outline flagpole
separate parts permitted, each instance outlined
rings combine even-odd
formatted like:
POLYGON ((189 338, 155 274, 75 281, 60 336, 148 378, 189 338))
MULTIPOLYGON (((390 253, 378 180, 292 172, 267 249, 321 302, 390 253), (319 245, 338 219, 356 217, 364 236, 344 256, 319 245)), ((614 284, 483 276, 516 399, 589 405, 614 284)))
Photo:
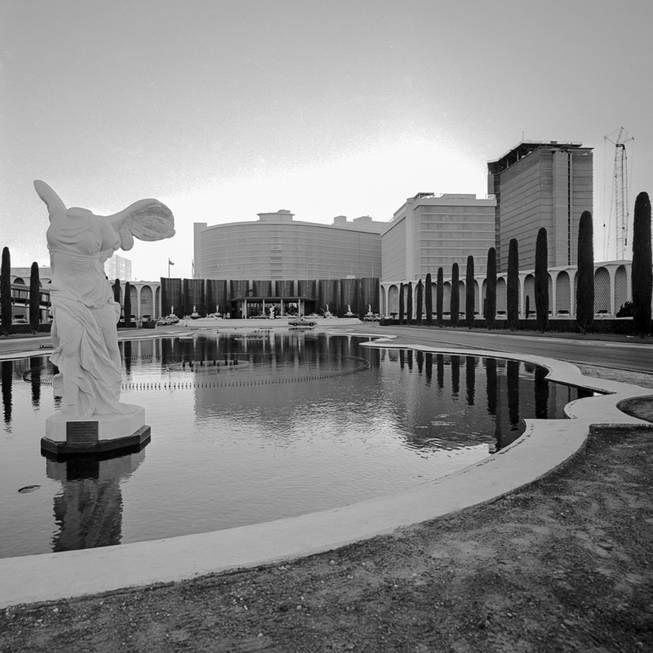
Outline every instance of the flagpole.
POLYGON ((168 257, 168 264, 167 277, 170 278, 170 260, 168 257))

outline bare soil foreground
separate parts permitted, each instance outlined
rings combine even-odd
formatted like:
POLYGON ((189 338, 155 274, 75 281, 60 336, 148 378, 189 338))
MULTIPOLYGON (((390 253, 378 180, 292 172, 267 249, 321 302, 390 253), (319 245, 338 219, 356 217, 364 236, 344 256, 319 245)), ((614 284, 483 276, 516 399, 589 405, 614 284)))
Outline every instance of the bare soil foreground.
POLYGON ((0 614, 1 651, 328 651, 333 650, 378 651, 652 651, 653 643, 653 440, 640 432, 590 442, 586 451, 566 466, 534 484, 500 500, 386 536, 294 562, 169 585, 137 589, 72 600, 10 608, 0 614))

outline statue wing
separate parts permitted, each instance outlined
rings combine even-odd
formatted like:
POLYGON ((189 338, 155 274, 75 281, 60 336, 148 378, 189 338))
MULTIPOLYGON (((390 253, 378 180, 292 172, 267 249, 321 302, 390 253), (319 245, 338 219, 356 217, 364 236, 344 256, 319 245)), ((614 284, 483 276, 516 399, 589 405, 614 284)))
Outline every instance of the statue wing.
POLYGON ((66 212, 66 206, 56 192, 46 183, 40 180, 33 180, 34 187, 37 193, 46 205, 51 218, 57 214, 62 214, 66 212))
POLYGON ((166 205, 155 199, 145 199, 137 201, 118 213, 107 217, 119 234, 121 241, 121 249, 126 250, 133 248, 134 238, 146 241, 155 241, 172 237, 174 233, 174 217, 171 211, 166 205))

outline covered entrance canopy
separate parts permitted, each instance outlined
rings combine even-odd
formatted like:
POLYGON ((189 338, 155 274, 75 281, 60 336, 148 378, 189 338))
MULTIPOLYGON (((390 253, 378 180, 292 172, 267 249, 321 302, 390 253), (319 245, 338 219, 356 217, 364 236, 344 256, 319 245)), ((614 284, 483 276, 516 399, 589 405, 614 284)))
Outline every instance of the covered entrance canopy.
POLYGON ((314 312, 315 304, 315 299, 303 296, 241 296, 233 299, 234 311, 236 315, 240 315, 242 318, 257 317, 270 317, 272 311, 272 316, 303 315, 314 312))

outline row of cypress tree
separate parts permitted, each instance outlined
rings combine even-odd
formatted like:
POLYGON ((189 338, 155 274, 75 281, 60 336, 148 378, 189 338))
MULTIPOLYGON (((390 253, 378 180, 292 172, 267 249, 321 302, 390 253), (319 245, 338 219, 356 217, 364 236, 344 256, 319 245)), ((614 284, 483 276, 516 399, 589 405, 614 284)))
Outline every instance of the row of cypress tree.
MULTIPOLYGON (((651 208, 649 196, 645 191, 637 196, 635 204, 633 234, 632 289, 633 311, 635 331, 641 335, 651 331, 651 301, 653 289, 653 280, 651 246, 651 208)), ((593 229, 592 214, 586 210, 580 217, 578 237, 576 291, 576 320, 582 333, 591 330, 594 320, 594 303, 595 297, 594 278, 593 229)), ((534 281, 534 293, 537 330, 544 331, 548 328, 549 301, 548 282, 548 245, 546 228, 540 228, 537 234, 536 243, 534 281)), ((425 310, 427 324, 432 324, 434 312, 438 326, 443 324, 443 310, 444 272, 441 266, 437 272, 436 285, 436 305, 433 311, 432 276, 428 272, 423 285, 421 279, 417 283, 417 304, 415 316, 418 324, 422 323, 422 302, 425 310)), ((509 243, 506 289, 506 318, 508 329, 515 330, 519 325, 519 264, 518 241, 512 238, 509 243)), ((486 293, 483 310, 486 327, 491 329, 496 327, 496 287, 497 279, 496 250, 491 246, 487 254, 486 293)), ((465 324, 470 327, 474 325, 474 257, 468 255, 466 265, 465 304, 465 324)), ((459 322, 460 305, 459 288, 459 263, 453 263, 452 268, 449 324, 455 327, 459 322)), ((399 321, 404 324, 412 314, 412 283, 400 284, 399 303, 399 321)), ((526 312, 530 312, 528 297, 526 312)))
MULTIPOLYGON (((11 297, 11 259, 9 247, 4 247, 2 251, 2 258, 0 268, 0 334, 8 335, 13 332, 11 297)), ((29 323, 31 332, 37 332, 40 322, 40 281, 39 270, 37 262, 33 262, 30 269, 29 304, 29 323)), ((130 284, 126 281, 124 296, 124 313, 126 326, 131 326, 131 299, 130 284)), ((113 284, 114 298, 120 304, 120 282, 117 278, 113 284)))
MULTIPOLYGON (((125 326, 128 327, 132 326, 132 321, 131 317, 132 313, 131 298, 131 287, 129 282, 125 282, 124 294, 123 313, 125 326)), ((120 279, 115 279, 113 286, 114 301, 120 304, 121 295, 120 284, 120 279)))
MULTIPOLYGON (((2 257, 0 267, 0 334, 7 335, 12 333, 11 274, 11 259, 9 247, 4 247, 2 251, 2 257)), ((29 321, 31 332, 37 332, 40 322, 40 281, 38 264, 33 262, 30 269, 29 304, 29 321)))

